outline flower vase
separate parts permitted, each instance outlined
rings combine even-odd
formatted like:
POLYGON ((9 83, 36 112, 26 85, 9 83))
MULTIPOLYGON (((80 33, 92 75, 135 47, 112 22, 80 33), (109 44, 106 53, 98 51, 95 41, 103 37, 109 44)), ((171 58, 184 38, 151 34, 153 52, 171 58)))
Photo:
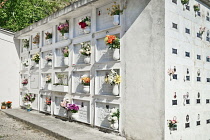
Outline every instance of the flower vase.
POLYGON ((52 61, 48 61, 47 65, 50 66, 52 66, 52 61))
POLYGON ((86 34, 90 33, 91 29, 89 26, 86 26, 84 30, 85 35, 86 34))
POLYGON ((65 40, 69 38, 69 33, 64 33, 63 38, 65 40))
POLYGON ((35 67, 39 67, 39 63, 35 63, 35 67))
POLYGON ((114 49, 113 52, 113 59, 115 60, 119 60, 120 58, 120 49, 114 49))
POLYGON ((27 112, 30 112, 31 110, 32 109, 27 109, 27 112))
POLYGON ((85 64, 90 64, 90 56, 86 56, 84 59, 85 64))
POLYGON ((64 57, 64 65, 69 65, 69 58, 68 57, 64 57))
POLYGON ((113 84, 113 92, 112 90, 113 95, 118 96, 119 94, 119 87, 116 83, 114 86, 113 84))
POLYGON ((119 126, 118 121, 115 122, 111 124, 111 128, 115 130, 118 130, 119 126))
POLYGON ((78 117, 78 113, 72 113, 70 110, 68 114, 69 114, 69 121, 72 122, 72 121, 77 119, 78 117))
POLYGON ((46 45, 48 45, 52 44, 52 38, 48 39, 46 39, 46 45))
POLYGON ((90 93, 90 86, 85 86, 84 84, 83 88, 83 92, 86 93, 90 93))
POLYGON ((115 25, 119 25, 120 23, 120 16, 118 15, 114 15, 113 25, 114 24, 115 25))

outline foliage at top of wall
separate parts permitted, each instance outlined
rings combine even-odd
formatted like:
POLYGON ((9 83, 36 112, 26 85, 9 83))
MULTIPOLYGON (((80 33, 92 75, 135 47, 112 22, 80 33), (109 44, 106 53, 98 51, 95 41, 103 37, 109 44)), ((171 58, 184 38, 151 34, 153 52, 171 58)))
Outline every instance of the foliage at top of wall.
POLYGON ((14 31, 18 31, 32 24, 33 23, 38 21, 42 19, 59 10, 60 10, 74 2, 79 1, 77 0, 0 0, 0 27, 5 29, 14 31))

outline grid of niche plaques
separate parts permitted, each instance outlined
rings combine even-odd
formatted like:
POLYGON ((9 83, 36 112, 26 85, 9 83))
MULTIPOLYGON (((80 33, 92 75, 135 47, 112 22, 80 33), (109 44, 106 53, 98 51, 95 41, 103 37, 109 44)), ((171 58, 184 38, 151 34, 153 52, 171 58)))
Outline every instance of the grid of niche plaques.
MULTIPOLYGON (((80 51, 82 47, 81 43, 78 43, 79 44, 74 44, 73 53, 73 61, 72 65, 90 65, 91 61, 91 56, 86 56, 81 54, 80 51)), ((81 42, 84 44, 87 44, 91 46, 91 41, 90 41, 81 42)), ((92 51, 92 48, 91 49, 92 51)))
POLYGON ((55 72, 54 77, 55 75, 54 80, 54 82, 52 86, 52 90, 54 91, 63 92, 68 92, 68 87, 69 89, 68 82, 69 78, 68 76, 68 72, 55 72))
POLYGON ((78 107, 79 105, 79 109, 78 113, 75 114, 75 120, 86 123, 88 123, 89 125, 90 121, 90 101, 83 100, 73 99, 73 103, 77 105, 78 107))
POLYGON ((80 95, 90 94, 90 86, 86 85, 83 85, 81 81, 81 78, 88 77, 90 78, 90 72, 88 71, 73 71, 72 78, 72 93, 75 94, 82 94, 80 95))
POLYGON ((41 76, 41 89, 44 90, 52 90, 52 74, 50 73, 42 73, 41 76))
POLYGON ((51 92, 44 91, 46 92, 41 92, 40 99, 40 111, 47 113, 51 113, 51 104, 47 104, 46 102, 47 100, 51 100, 51 92))
MULTIPOLYGON (((101 95, 116 96, 120 96, 120 85, 111 85, 105 81, 106 76, 110 74, 111 70, 96 70, 95 85, 95 94, 97 95, 101 95), (117 86, 117 89, 119 94, 117 95, 115 95, 113 94, 114 86, 117 86)), ((120 75, 120 69, 112 69, 116 72, 120 75)))
POLYGON ((55 58, 54 63, 54 67, 66 67, 69 65, 65 65, 64 61, 64 57, 63 50, 65 47, 61 47, 63 48, 56 48, 54 53, 55 55, 54 54, 55 58))
POLYGON ((48 51, 46 52, 42 52, 41 66, 41 68, 52 68, 52 65, 53 61, 52 63, 53 59, 53 56, 52 51, 48 51))
MULTIPOLYGON (((101 37, 103 38, 98 38, 96 41, 96 62, 99 63, 105 63, 111 61, 117 61, 113 59, 113 55, 114 53, 113 49, 109 49, 109 46, 105 44, 104 40, 105 36, 101 37)), ((115 34, 115 36, 119 38, 120 35, 119 34, 115 34)))
MULTIPOLYGON (((106 103, 98 101, 96 101, 96 108, 95 121, 95 125, 101 127, 112 129, 110 122, 108 120, 109 115, 111 111, 111 109, 115 108, 116 109, 120 109, 119 106, 120 108, 119 104, 106 103)), ((116 122, 115 126, 118 126, 118 127, 115 128, 119 129, 119 123, 120 122, 116 122)))

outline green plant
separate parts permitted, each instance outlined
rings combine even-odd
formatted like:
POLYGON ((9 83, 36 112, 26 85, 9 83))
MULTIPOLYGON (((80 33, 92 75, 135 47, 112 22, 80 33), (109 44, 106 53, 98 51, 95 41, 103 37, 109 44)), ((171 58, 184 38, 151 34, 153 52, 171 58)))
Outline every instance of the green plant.
POLYGON ((37 62, 35 63, 39 63, 40 57, 39 53, 37 53, 33 55, 31 60, 37 62))
POLYGON ((6 106, 6 102, 1 102, 1 104, 2 106, 6 106))
POLYGON ((189 3, 189 0, 181 0, 181 3, 184 5, 189 3))
POLYGON ((46 35, 45 39, 51 39, 52 37, 52 33, 47 32, 47 33, 44 34, 46 35))

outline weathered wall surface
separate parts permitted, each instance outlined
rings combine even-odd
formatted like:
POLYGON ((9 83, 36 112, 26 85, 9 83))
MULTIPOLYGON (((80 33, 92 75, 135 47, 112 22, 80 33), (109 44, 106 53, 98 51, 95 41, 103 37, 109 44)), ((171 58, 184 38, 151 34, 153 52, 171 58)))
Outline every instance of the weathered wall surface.
POLYGON ((19 107, 19 73, 19 58, 18 51, 14 43, 13 36, 12 34, 2 30, 0 30, 0 50, 1 48, 0 55, 0 61, 1 59, 0 66, 0 86, 1 84, 0 91, 0 102, 7 101, 9 101, 8 100, 13 102, 12 105, 13 108, 18 107, 19 107))
POLYGON ((164 77, 165 45, 165 34, 164 30, 165 24, 164 9, 164 0, 153 1, 147 0, 137 0, 133 1, 128 1, 128 6, 125 13, 125 20, 126 32, 122 38, 124 52, 123 53, 124 60, 125 60, 123 68, 125 68, 125 73, 126 77, 124 77, 125 91, 123 97, 123 106, 124 126, 124 130, 125 134, 128 139, 139 140, 160 140, 164 139, 164 112, 165 108, 164 101, 164 85, 165 81, 164 77))

